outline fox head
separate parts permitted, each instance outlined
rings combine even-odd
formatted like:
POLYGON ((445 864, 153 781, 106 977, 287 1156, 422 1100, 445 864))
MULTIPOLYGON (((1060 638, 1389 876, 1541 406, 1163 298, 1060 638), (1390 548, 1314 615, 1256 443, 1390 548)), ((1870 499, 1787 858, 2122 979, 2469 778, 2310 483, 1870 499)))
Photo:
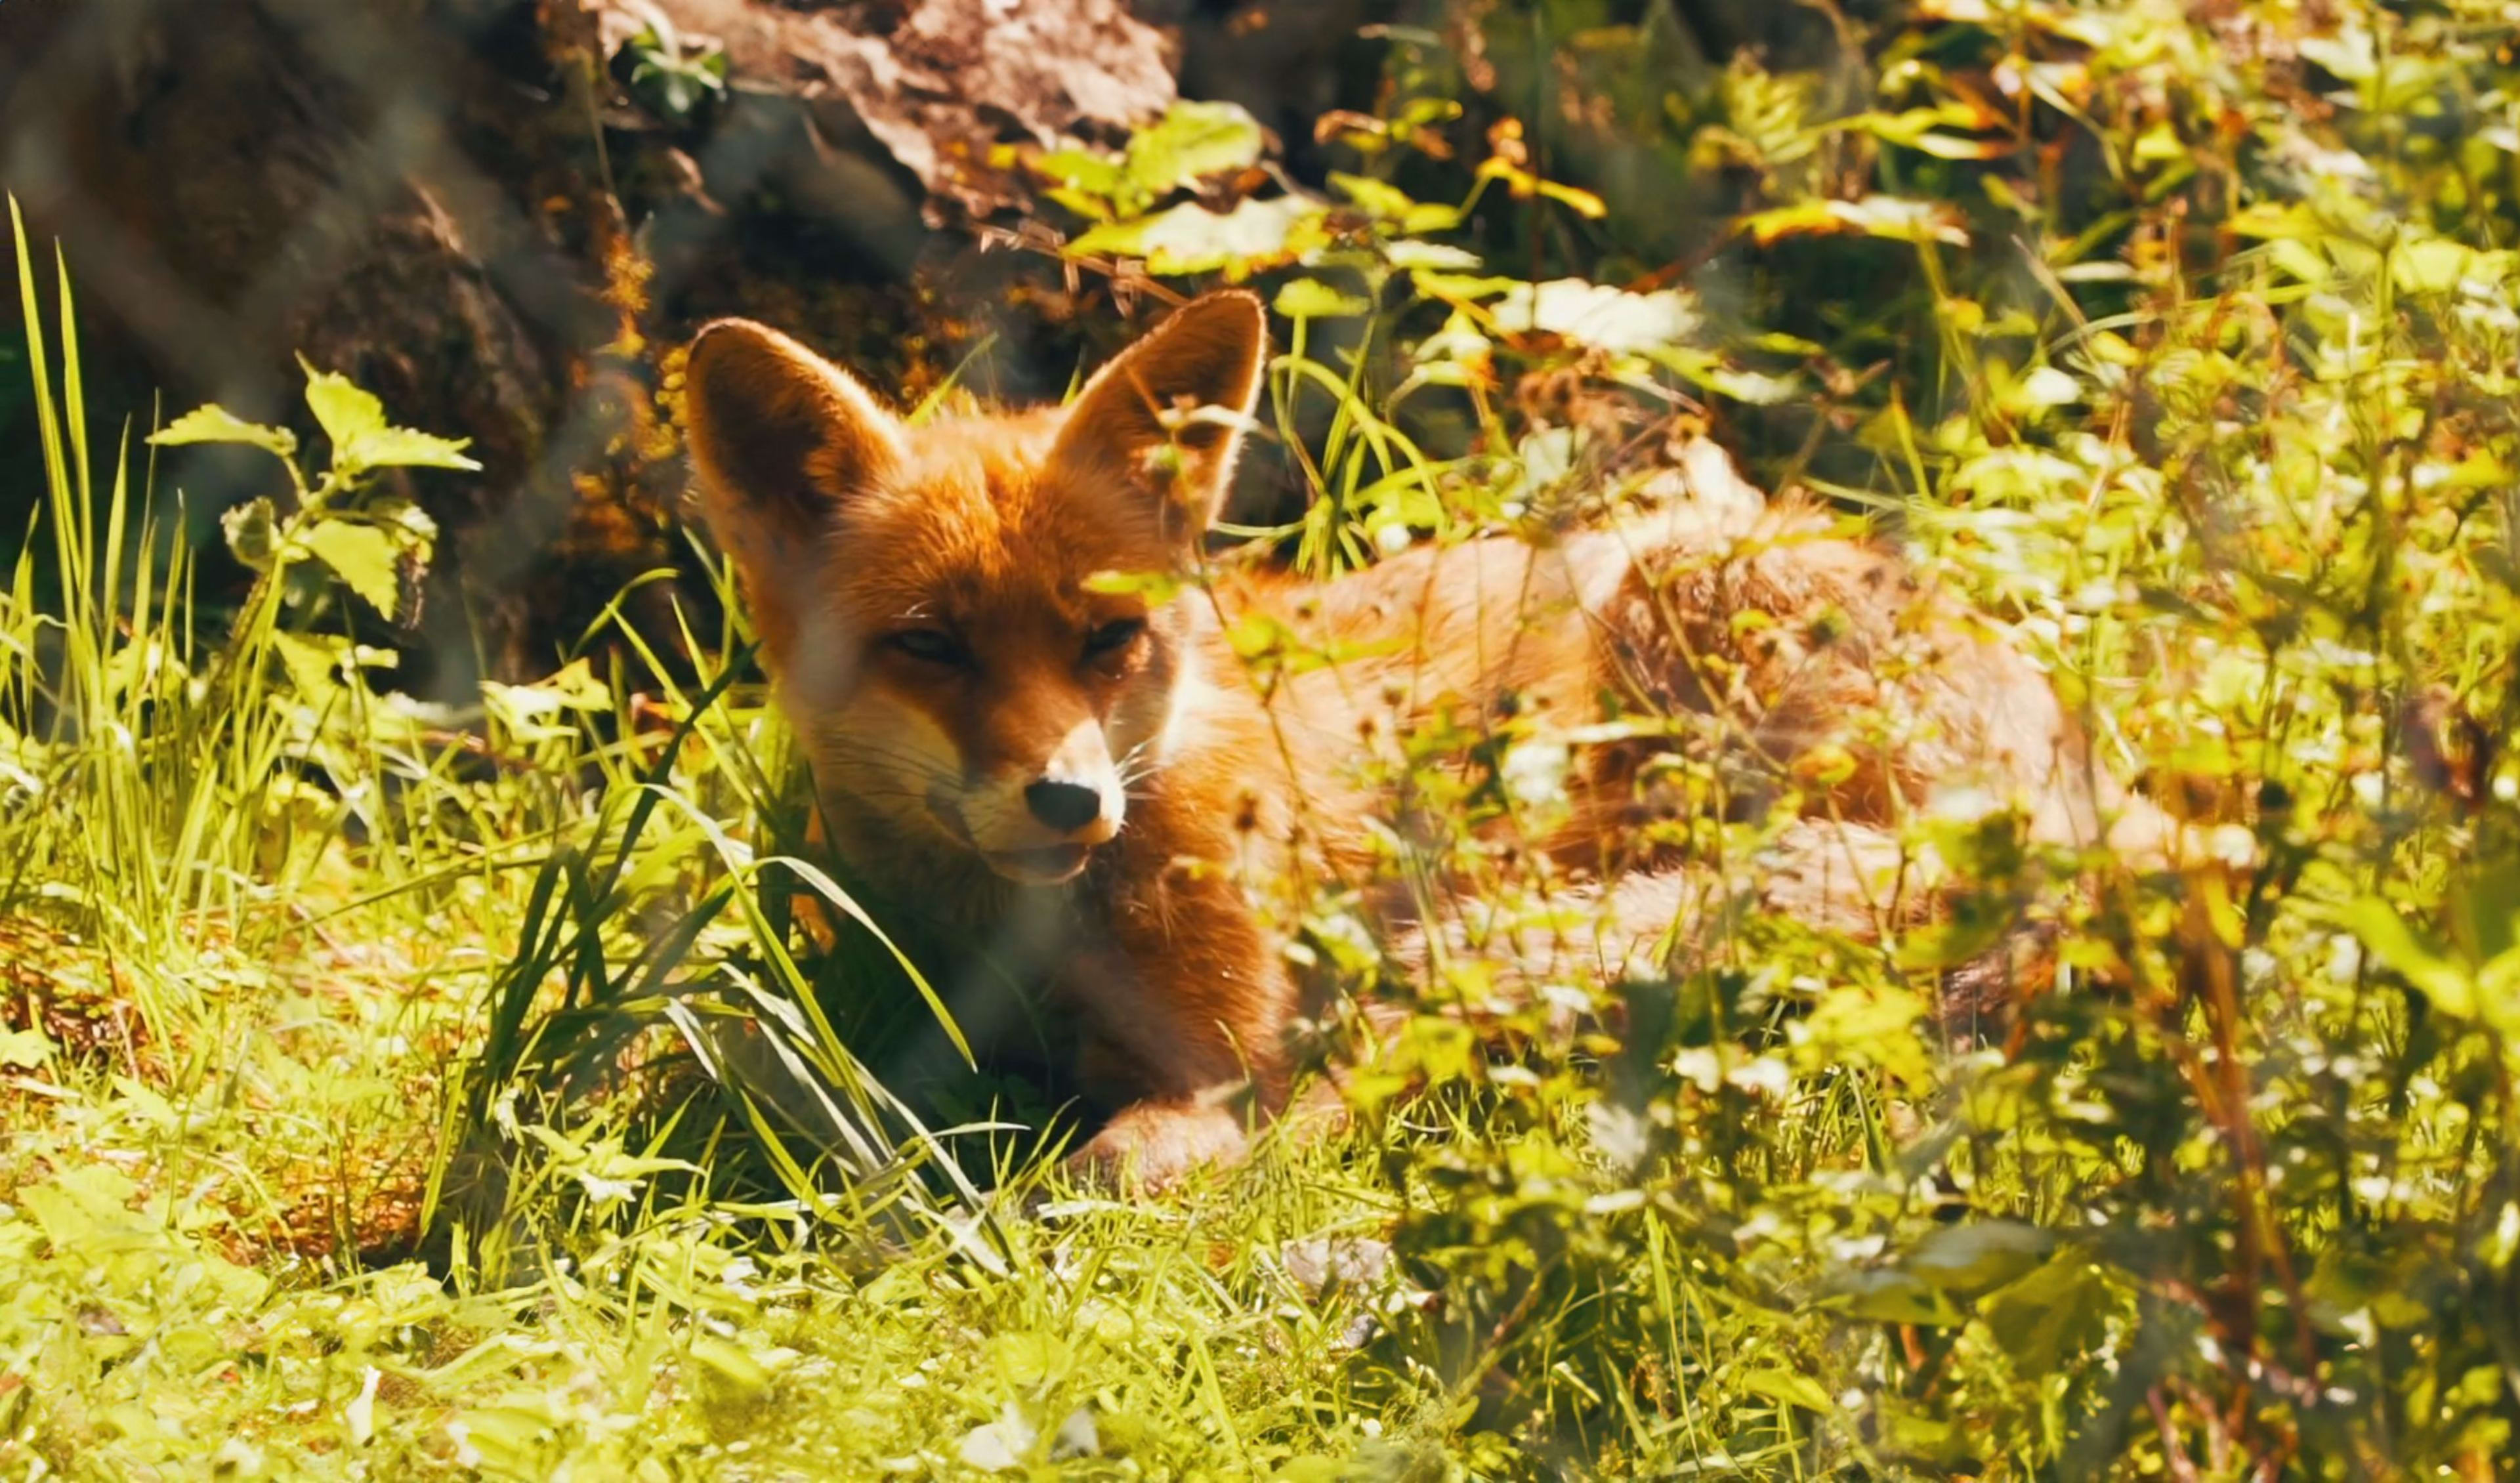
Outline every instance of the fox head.
POLYGON ((894 837, 975 853, 999 876, 1029 884, 1068 879, 1126 823, 1130 785, 1161 762, 1194 660, 1191 604, 1155 585, 1097 578, 1179 573, 1192 559, 1227 486, 1266 366, 1266 317, 1255 295, 1228 291, 1191 302, 1102 369, 1064 409, 908 426, 850 376, 785 336, 744 320, 708 325, 692 346, 685 386, 691 444, 707 523, 733 558, 785 709, 806 744, 822 792, 894 837))

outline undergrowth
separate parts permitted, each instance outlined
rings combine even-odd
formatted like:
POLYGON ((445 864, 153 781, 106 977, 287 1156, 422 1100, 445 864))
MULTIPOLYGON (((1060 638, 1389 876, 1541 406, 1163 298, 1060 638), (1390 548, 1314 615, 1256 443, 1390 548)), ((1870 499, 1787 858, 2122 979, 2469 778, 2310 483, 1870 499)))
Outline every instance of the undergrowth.
MULTIPOLYGON (((1078 271, 1266 282, 1282 331, 1265 418, 1294 509, 1245 508, 1233 553, 1320 575, 1479 532, 1545 538, 1626 498, 1662 498, 1711 428, 1770 486, 1836 506, 1975 599, 2052 672, 2110 768, 2188 824, 2190 863, 2173 874, 2027 843, 2015 800, 1944 796, 1905 832, 1956 877, 1955 913, 1873 945, 1737 915, 1674 975, 1624 977, 1480 945, 1410 967, 1368 933, 1341 882, 1279 902, 1308 973, 1421 1011, 1387 1061, 1354 1079, 1352 1128, 1142 1203, 1066 1187, 1058 1018, 988 982, 931 979, 930 928, 812 851, 794 748, 769 707, 740 618, 677 636, 698 667, 599 661, 651 641, 623 622, 552 676, 442 710, 394 692, 390 649, 435 534, 380 472, 469 462, 317 367, 305 386, 323 451, 207 408, 156 429, 90 425, 68 274, 16 242, 42 467, 50 497, 0 597, 0 1462, 17 1476, 1426 1478, 2462 1478, 2520 1474, 2520 1144, 2511 1084, 2520 1026, 2520 773, 2502 745, 2514 718, 2520 119, 2503 8, 1929 2, 1831 25, 1808 68, 1690 57, 1663 10, 1623 25, 1583 6, 1460 8, 1445 40, 1397 30, 1380 112, 1324 120, 1351 166, 1321 197, 1269 184, 1260 131, 1231 108, 1188 106, 1118 152, 1032 156, 1078 271), (155 449, 206 440, 262 449, 273 494, 223 515, 219 534, 256 577, 233 611, 196 598, 195 513, 153 476, 155 449), (2061 966, 1979 1023, 1941 1014, 1942 971, 2030 921, 2061 966)), ((1524 716, 1481 735, 1413 738, 1405 787, 1431 835, 1392 835, 1391 872, 1482 881, 1476 919, 1539 924, 1552 881, 1489 822, 1547 817, 1588 734, 1524 716)), ((1683 807, 1659 842, 1747 877, 1767 827, 1683 807)), ((708 61, 653 37, 665 98, 681 113, 716 88, 708 61)), ((1256 627, 1236 634, 1254 674, 1338 660, 1256 627)), ((1722 782, 1681 767, 1658 782, 1703 802, 1722 782)))

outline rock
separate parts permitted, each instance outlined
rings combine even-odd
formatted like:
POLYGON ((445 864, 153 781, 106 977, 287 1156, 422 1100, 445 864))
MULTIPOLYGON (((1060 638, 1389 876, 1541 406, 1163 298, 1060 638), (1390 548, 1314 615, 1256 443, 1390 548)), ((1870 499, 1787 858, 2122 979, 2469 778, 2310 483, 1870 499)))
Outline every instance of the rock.
POLYGON ((1027 143, 1046 148, 1112 139, 1160 115, 1177 97, 1164 36, 1112 0, 854 0, 850 3, 784 5, 755 0, 642 0, 604 5, 605 37, 615 46, 661 15, 688 38, 710 38, 724 47, 734 88, 800 100, 825 142, 847 150, 863 135, 878 143, 936 200, 982 218, 1028 198, 1011 163, 992 159, 998 145, 1027 143))

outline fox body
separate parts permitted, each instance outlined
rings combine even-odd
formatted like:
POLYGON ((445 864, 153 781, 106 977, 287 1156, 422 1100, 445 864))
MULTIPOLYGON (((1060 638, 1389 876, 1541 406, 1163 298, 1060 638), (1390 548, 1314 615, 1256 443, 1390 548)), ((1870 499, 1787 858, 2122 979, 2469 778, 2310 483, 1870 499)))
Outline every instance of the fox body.
MULTIPOLYGON (((1474 719, 1508 701, 1580 723, 1603 705, 1707 719, 1774 776, 1815 753, 1833 759, 1814 796, 1831 820, 1775 871, 1771 904, 1861 929, 1862 874, 1883 851, 1886 828, 1932 784, 1973 780, 2030 805, 2039 834, 2090 838, 2099 819, 2073 729, 2042 674, 1869 544, 1837 537, 1822 514, 1703 493, 1547 545, 1501 537, 1416 551, 1327 585, 1192 576, 1264 379, 1266 319, 1255 296, 1224 292, 1192 302, 1096 375, 1067 408, 906 426, 844 373, 775 331, 735 320, 704 329, 689 358, 687 406, 700 498, 713 530, 735 560, 781 703, 807 750, 831 845, 855 866, 977 933, 1030 913, 1064 924, 1051 976, 1090 1021, 1090 1078, 1119 1108, 1078 1157, 1148 1185, 1243 1151, 1250 1101, 1265 1115, 1284 1108, 1297 989, 1248 887, 1310 862, 1352 869, 1371 851, 1368 823, 1384 805, 1356 764, 1446 706, 1474 719), (1226 640, 1229 623, 1255 609, 1322 648, 1372 655, 1254 682, 1226 640)), ((1622 852, 1640 809, 1636 748, 1606 747, 1571 781, 1575 809, 1543 848, 1601 877, 1641 865, 1610 896, 1648 934, 1666 928, 1683 893, 1622 852)))

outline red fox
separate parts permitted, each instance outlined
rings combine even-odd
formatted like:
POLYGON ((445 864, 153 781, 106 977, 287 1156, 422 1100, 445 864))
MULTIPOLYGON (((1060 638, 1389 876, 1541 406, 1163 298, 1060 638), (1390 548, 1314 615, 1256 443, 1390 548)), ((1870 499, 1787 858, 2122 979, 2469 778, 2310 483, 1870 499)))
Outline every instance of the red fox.
MULTIPOLYGON (((2093 839, 2109 795, 2091 786, 2083 743, 2041 671, 1875 546, 1836 535, 1822 512, 1701 494, 1545 545, 1504 536, 1420 548, 1327 585, 1206 573, 1201 553, 1265 380, 1267 316, 1252 293, 1221 291, 1192 301, 1103 368, 1066 407, 908 426, 851 377, 777 331, 740 320, 706 326, 689 354, 686 408, 702 510, 735 563, 779 698, 808 756, 831 847, 973 930, 1048 902, 1073 926, 1054 986, 1090 1020, 1089 1075, 1120 1107, 1075 1159, 1146 1189, 1246 1151, 1246 1099, 1266 1117, 1286 1108, 1296 981, 1246 887, 1310 861, 1360 868, 1381 800, 1359 775, 1358 754, 1450 705, 1474 716, 1508 702, 1580 722, 1611 697, 1633 714, 1692 715, 1720 725, 1737 754, 1803 781, 1809 818, 1772 878, 1770 905, 1864 931, 1866 871, 1897 852, 1885 831, 1932 786, 1971 781, 2026 807, 2042 838, 2093 839), (1372 655, 1254 684, 1226 639, 1230 621, 1255 609, 1310 641, 1372 655)), ((1620 871, 1643 794, 1633 745, 1604 747, 1567 783, 1576 806, 1544 849, 1603 880, 1620 871)), ((1648 872, 1610 888, 1610 901, 1658 934, 1684 893, 1648 872)))

